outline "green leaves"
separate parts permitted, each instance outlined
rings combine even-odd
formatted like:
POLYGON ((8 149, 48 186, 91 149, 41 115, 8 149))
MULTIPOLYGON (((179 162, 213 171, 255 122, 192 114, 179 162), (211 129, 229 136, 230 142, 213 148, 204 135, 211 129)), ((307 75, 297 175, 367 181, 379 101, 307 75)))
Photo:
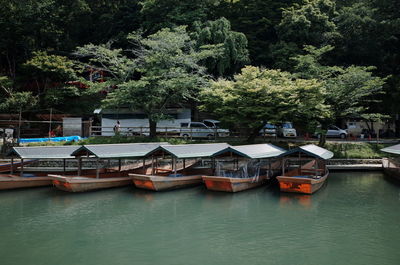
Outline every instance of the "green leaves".
POLYGON ((204 89, 201 93, 201 98, 204 103, 202 109, 212 112, 220 119, 226 123, 241 128, 249 128, 256 132, 263 126, 265 122, 292 121, 299 121, 306 123, 310 120, 317 119, 329 115, 329 111, 325 104, 322 84, 315 80, 296 79, 291 73, 274 70, 262 69, 252 66, 243 67, 241 74, 235 75, 233 81, 224 80, 222 79, 212 83, 211 88, 204 89))
POLYGON ((154 122, 164 116, 166 108, 195 98, 199 88, 207 85, 207 81, 204 67, 200 66, 200 61, 214 55, 218 47, 212 46, 198 48, 186 31, 186 27, 182 26, 171 29, 165 28, 145 38, 138 32, 133 33, 128 36, 131 46, 125 51, 118 49, 112 49, 110 45, 87 45, 78 49, 77 54, 87 57, 94 68, 99 67, 110 73, 107 82, 114 84, 103 102, 106 107, 127 106, 134 110, 143 110, 154 122))
POLYGON ((35 106, 37 103, 37 97, 33 96, 31 92, 16 92, 11 94, 11 96, 7 97, 4 101, 0 103, 0 110, 2 111, 15 112, 21 109, 24 110, 28 110, 35 106))
POLYGON ((326 92, 326 102, 330 107, 332 114, 333 122, 343 118, 350 118, 360 117, 370 111, 371 106, 376 103, 380 103, 381 101, 378 96, 383 93, 383 86, 386 82, 386 78, 381 78, 373 75, 372 71, 376 68, 372 67, 352 66, 348 67, 330 66, 323 65, 319 62, 324 54, 332 50, 333 46, 326 46, 319 49, 312 46, 306 46, 305 50, 307 54, 294 57, 293 59, 296 63, 295 69, 297 76, 304 78, 314 78, 319 80, 323 85, 326 92))
POLYGON ((224 18, 220 18, 220 19, 203 23, 196 22, 194 25, 195 31, 192 35, 197 41, 197 46, 210 45, 217 45, 220 49, 218 54, 205 60, 205 64, 210 72, 217 76, 232 74, 239 68, 250 61, 249 58, 249 53, 247 49, 247 37, 242 33, 232 31, 230 22, 224 18))

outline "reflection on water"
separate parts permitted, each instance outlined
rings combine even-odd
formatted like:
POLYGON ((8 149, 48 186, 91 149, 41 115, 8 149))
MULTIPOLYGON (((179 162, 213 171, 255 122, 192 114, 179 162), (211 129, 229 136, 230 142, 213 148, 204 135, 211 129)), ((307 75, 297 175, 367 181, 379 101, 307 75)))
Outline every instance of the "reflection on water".
POLYGON ((157 192, 141 190, 130 187, 78 194, 71 194, 48 188, 0 192, 0 256, 2 265, 15 264, 88 264, 190 264, 383 264, 400 264, 398 246, 400 242, 400 186, 387 181, 381 173, 335 173, 330 176, 327 185, 313 195, 303 195, 279 192, 277 187, 263 187, 235 194, 207 191, 204 186, 166 192, 157 192))
POLYGON ((282 195, 280 197, 280 206, 283 207, 290 205, 290 206, 294 205, 297 206, 301 206, 305 208, 310 208, 312 205, 312 196, 310 195, 306 195, 288 194, 282 193, 282 195))

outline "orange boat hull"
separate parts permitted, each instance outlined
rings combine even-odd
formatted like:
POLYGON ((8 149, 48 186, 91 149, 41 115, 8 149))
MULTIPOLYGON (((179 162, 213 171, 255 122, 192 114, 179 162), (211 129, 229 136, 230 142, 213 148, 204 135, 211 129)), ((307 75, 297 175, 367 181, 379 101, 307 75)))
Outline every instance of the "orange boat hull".
POLYGON ((282 176, 278 176, 277 179, 279 182, 280 190, 284 192, 289 192, 305 194, 312 194, 319 190, 322 187, 326 180, 328 176, 328 174, 326 174, 326 175, 318 179, 309 178, 295 177, 282 176))

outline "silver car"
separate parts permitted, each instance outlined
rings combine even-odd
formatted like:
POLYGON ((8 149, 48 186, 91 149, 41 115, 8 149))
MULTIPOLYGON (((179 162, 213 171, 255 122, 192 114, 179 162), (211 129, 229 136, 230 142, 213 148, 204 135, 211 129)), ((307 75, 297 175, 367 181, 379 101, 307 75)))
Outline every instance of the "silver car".
MULTIPOLYGON (((327 129, 326 137, 339 138, 343 139, 347 138, 348 134, 349 133, 345 130, 341 129, 338 127, 334 125, 330 125, 329 127, 328 125, 328 131, 327 129)), ((320 133, 316 133, 316 135, 318 138, 320 137, 320 133)))

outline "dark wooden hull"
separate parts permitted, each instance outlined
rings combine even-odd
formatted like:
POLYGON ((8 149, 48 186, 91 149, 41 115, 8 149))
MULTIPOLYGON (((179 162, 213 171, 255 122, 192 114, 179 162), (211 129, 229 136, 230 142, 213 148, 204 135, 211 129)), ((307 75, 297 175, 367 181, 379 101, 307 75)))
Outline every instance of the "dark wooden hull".
POLYGON ((295 177, 287 176, 278 176, 277 179, 279 182, 280 190, 284 192, 288 192, 306 194, 312 194, 319 190, 323 185, 327 179, 328 177, 328 173, 318 179, 310 178, 295 177))
POLYGON ((188 187, 198 185, 202 183, 202 175, 196 175, 176 177, 161 176, 153 175, 131 174, 130 175, 132 178, 134 185, 138 188, 156 191, 168 190, 188 187))
POLYGON ((267 176, 260 176, 257 180, 253 178, 233 178, 213 176, 203 176, 203 180, 208 190, 228 192, 237 192, 257 187, 264 184, 267 180, 267 176))
POLYGON ((23 177, 12 175, 0 175, 0 190, 18 189, 21 188, 30 188, 34 187, 51 186, 52 184, 52 179, 49 177, 23 177))

